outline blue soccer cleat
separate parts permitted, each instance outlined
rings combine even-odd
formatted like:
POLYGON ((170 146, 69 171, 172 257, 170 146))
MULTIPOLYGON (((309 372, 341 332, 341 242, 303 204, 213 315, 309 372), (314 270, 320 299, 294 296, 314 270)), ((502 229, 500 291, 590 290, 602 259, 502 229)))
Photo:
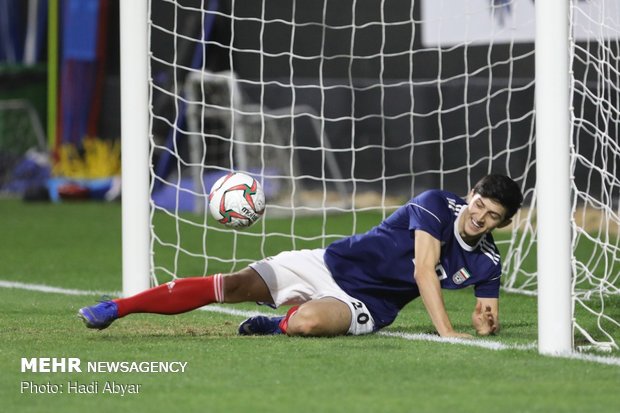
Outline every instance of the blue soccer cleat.
POLYGON ((279 326, 280 322, 284 319, 284 316, 275 317, 261 316, 254 316, 243 321, 239 326, 238 333, 241 335, 270 335, 281 334, 283 333, 279 326))
POLYGON ((102 301, 95 305, 81 308, 78 312, 78 317, 81 318, 87 327, 101 330, 107 328, 112 322, 118 318, 118 309, 117 304, 112 301, 102 301))

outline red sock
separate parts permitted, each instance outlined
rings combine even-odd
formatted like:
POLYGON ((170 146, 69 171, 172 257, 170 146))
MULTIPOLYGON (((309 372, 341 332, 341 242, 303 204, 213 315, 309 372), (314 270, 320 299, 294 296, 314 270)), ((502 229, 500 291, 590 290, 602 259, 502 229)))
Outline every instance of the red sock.
POLYGON ((299 307, 299 305, 298 305, 291 307, 288 311, 285 317, 280 321, 279 326, 281 331, 285 334, 287 334, 288 324, 290 318, 298 311, 299 307))
POLYGON ((180 278, 142 292, 131 297, 112 300, 117 304, 119 317, 134 313, 178 314, 192 310, 214 302, 223 302, 223 278, 220 273, 209 277, 200 277, 180 278))

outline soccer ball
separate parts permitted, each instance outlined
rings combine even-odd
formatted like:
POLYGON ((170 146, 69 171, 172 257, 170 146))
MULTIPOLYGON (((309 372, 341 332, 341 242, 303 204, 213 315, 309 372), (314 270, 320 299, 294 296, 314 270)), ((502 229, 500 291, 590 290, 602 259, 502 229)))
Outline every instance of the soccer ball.
POLYGON ((226 226, 236 228, 241 228, 248 227, 258 220, 263 215, 265 208, 265 196, 261 185, 258 181, 246 174, 237 172, 232 172, 219 178, 213 185, 208 196, 210 213, 218 222, 226 226))

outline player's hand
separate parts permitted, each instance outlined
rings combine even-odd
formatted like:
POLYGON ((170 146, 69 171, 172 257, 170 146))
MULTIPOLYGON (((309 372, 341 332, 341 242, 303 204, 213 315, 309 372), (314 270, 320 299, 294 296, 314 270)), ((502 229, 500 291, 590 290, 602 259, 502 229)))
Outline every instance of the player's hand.
POLYGON ((491 311, 491 306, 486 306, 483 310, 481 302, 477 302, 476 306, 472 315, 472 323, 478 335, 485 336, 495 333, 497 329, 497 323, 491 311))

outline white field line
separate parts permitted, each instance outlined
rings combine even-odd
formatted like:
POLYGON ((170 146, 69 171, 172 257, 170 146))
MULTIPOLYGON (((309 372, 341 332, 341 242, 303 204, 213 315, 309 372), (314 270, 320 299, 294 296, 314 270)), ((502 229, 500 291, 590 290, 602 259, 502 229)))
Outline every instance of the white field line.
POLYGON ((389 337, 396 337, 416 341, 425 341, 442 343, 457 344, 468 346, 478 347, 490 350, 500 351, 501 350, 533 350, 537 348, 536 343, 524 344, 525 345, 513 344, 506 344, 494 341, 481 339, 448 338, 445 338, 431 334, 417 334, 397 332, 379 332, 378 334, 389 337))
MULTIPOLYGON (((449 344, 463 345, 497 351, 508 350, 519 350, 524 351, 536 349, 536 343, 524 344, 509 344, 481 339, 444 338, 430 334, 415 334, 399 332, 380 331, 377 334, 382 336, 400 338, 413 341, 422 341, 449 344)), ((40 292, 49 293, 78 296, 111 296, 116 297, 121 296, 121 292, 107 291, 94 291, 73 289, 69 289, 38 284, 34 284, 12 281, 0 280, 0 288, 10 288, 40 292)), ((552 357, 571 359, 592 362, 609 365, 620 366, 620 358, 594 355, 575 352, 573 353, 552 355, 552 357)), ((200 308, 200 310, 246 318, 258 315, 270 315, 256 311, 247 311, 215 305, 211 305, 200 308)))
POLYGON ((122 294, 119 292, 93 291, 73 289, 69 289, 38 284, 34 284, 12 281, 0 280, 0 288, 10 288, 34 291, 48 293, 54 293, 66 295, 83 296, 95 295, 102 296, 108 296, 117 297, 122 294))

